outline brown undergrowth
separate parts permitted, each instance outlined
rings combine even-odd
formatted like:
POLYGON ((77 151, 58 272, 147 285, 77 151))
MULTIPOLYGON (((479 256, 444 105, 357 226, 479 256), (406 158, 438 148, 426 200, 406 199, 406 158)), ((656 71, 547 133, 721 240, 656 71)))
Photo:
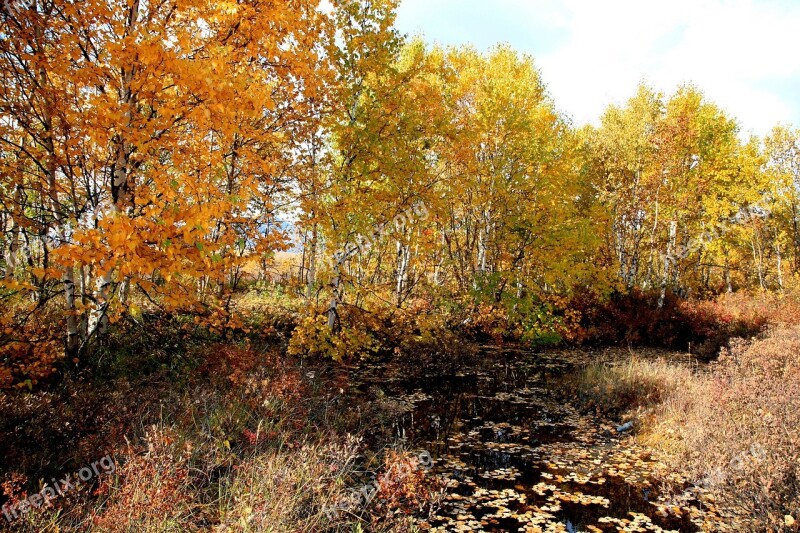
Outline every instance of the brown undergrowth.
POLYGON ((67 380, 61 387, 30 393, 11 391, 3 393, 1 422, 9 452, 2 465, 1 502, 18 511, 20 502, 42 489, 47 480, 77 469, 106 454, 114 458, 115 469, 67 491, 38 508, 30 506, 10 523, 3 519, 0 527, 20 531, 349 531, 359 529, 401 531, 411 528, 409 515, 424 512, 439 492, 435 483, 421 472, 390 480, 394 465, 412 460, 412 453, 386 445, 382 452, 369 452, 361 436, 365 429, 358 404, 343 399, 348 386, 346 374, 325 363, 314 366, 286 357, 280 349, 226 341, 184 346, 185 369, 166 368, 147 362, 148 374, 137 366, 138 378, 120 375, 108 380, 67 380), (393 497, 335 513, 325 512, 351 497, 353 490, 363 486, 370 473, 393 486, 393 497))

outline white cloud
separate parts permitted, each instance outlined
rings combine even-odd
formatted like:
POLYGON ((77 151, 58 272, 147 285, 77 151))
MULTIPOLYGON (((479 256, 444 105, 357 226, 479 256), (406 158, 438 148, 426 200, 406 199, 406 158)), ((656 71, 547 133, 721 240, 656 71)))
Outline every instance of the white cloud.
POLYGON ((450 44, 470 40, 481 46, 489 42, 508 41, 513 46, 534 56, 558 106, 572 116, 577 123, 595 122, 609 102, 621 103, 634 93, 637 83, 642 80, 668 93, 684 82, 695 83, 714 101, 740 120, 743 130, 763 134, 778 122, 800 124, 800 104, 794 91, 800 91, 800 3, 789 0, 769 2, 752 0, 676 0, 669 2, 619 0, 598 2, 591 0, 548 0, 544 2, 528 2, 524 0, 499 0, 491 3, 480 0, 438 0, 404 0, 397 23, 405 31, 423 30, 427 38, 450 44), (537 33, 547 38, 536 40, 537 33))

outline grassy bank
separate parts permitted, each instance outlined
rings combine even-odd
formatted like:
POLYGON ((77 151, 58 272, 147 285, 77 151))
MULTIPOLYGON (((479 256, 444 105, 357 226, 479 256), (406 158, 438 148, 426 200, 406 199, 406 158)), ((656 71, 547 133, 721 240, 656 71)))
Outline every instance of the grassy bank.
POLYGON ((711 490, 719 502, 751 518, 752 530, 794 530, 800 511, 800 326, 774 328, 760 339, 734 342, 730 349, 724 349, 717 362, 698 366, 670 360, 633 357, 624 362, 591 364, 573 380, 581 405, 621 421, 633 421, 637 440, 658 452, 673 471, 688 471, 693 482, 711 490))

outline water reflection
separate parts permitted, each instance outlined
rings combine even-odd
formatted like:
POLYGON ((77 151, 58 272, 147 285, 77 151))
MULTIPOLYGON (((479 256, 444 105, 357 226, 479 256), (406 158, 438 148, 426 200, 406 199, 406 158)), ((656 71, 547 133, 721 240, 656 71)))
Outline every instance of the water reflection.
POLYGON ((677 496, 663 491, 652 475, 659 465, 627 437, 618 436, 611 421, 598 420, 579 414, 569 401, 569 392, 558 389, 559 377, 592 354, 581 352, 538 354, 521 350, 499 350, 484 348, 475 364, 455 372, 426 372, 418 368, 377 366, 361 370, 357 376, 358 390, 395 406, 393 425, 396 438, 405 439, 410 446, 430 450, 435 460, 433 472, 447 482, 448 494, 434 520, 419 525, 433 531, 663 531, 698 531, 703 524, 718 522, 720 518, 698 504, 696 491, 679 478, 674 480, 680 489, 677 496))

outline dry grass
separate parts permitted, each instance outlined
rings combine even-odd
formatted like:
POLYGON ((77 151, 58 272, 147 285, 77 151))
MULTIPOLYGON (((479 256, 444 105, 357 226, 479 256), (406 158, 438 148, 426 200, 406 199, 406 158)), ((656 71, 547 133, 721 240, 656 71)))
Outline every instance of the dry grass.
POLYGON ((730 350, 724 350, 718 361, 699 370, 664 360, 651 361, 633 358, 622 364, 592 365, 582 373, 575 384, 582 402, 608 415, 635 420, 640 442, 659 452, 673 469, 686 472, 694 482, 712 490, 720 502, 751 518, 753 531, 782 528, 800 518, 800 326, 772 330, 765 338, 748 342, 736 340, 730 350))
POLYGON ((717 490, 722 500, 730 504, 740 506, 757 519, 759 526, 779 524, 789 515, 798 520, 800 512, 800 327, 773 330, 767 337, 749 343, 739 342, 724 352, 708 374, 697 377, 695 381, 681 388, 656 410, 653 437, 676 442, 674 457, 675 465, 686 465, 697 481, 717 490))
POLYGON ((14 523, 14 529, 21 531, 101 531, 105 532, 174 531, 311 531, 346 529, 358 521, 346 516, 330 517, 324 513, 325 506, 332 506, 347 497, 347 485, 354 468, 358 444, 354 439, 316 443, 307 442, 270 451, 251 452, 244 457, 212 439, 201 441, 173 427, 155 426, 147 430, 145 450, 132 447, 118 458, 121 465, 113 477, 106 478, 93 492, 93 496, 78 493, 69 495, 70 502, 58 502, 57 507, 30 511, 14 523))
POLYGON ((578 377, 574 378, 579 401, 584 406, 604 415, 626 419, 642 413, 665 401, 693 375, 691 370, 686 366, 672 363, 663 358, 652 359, 641 358, 635 355, 627 359, 593 364, 586 367, 578 377))

